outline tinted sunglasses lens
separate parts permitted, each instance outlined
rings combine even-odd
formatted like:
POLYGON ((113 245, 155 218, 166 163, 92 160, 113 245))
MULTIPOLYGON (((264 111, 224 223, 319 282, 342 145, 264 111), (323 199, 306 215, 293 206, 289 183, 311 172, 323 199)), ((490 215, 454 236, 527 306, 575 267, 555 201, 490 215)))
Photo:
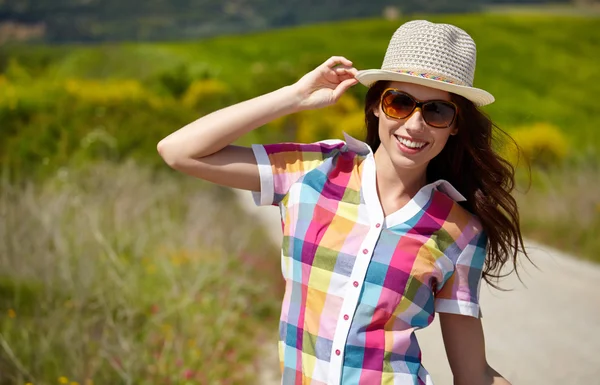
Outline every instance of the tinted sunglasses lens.
POLYGON ((389 90, 383 95, 382 102, 382 108, 385 114, 391 117, 396 118, 404 118, 411 114, 414 109, 416 104, 414 100, 409 96, 403 93, 391 90, 389 90))
POLYGON ((440 101, 432 101, 434 102, 425 103, 422 109, 423 117, 426 123, 434 127, 443 128, 450 126, 454 119, 456 113, 456 109, 453 104, 440 101))

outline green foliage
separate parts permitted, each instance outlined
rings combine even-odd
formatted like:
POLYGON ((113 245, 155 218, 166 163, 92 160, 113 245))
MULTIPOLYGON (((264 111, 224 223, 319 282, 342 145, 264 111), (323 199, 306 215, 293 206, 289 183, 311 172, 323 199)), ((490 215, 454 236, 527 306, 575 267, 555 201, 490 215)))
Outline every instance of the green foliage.
POLYGON ((547 169, 556 166, 561 165, 567 157, 569 150, 569 142, 566 136, 556 127, 552 125, 544 123, 538 123, 531 126, 517 128, 510 133, 518 146, 518 152, 516 148, 509 147, 507 157, 512 163, 516 165, 520 163, 520 156, 523 156, 523 161, 532 166, 547 169))
POLYGON ((306 111, 300 114, 296 140, 300 142, 309 143, 321 140, 334 138, 343 139, 344 132, 356 138, 363 139, 366 135, 364 120, 364 113, 361 108, 359 102, 352 96, 348 94, 342 96, 336 104, 323 109, 306 111))
POLYGON ((198 111, 199 110, 208 113, 228 105, 231 103, 232 99, 227 85, 215 79, 210 79, 206 80, 198 80, 192 83, 182 98, 182 104, 187 108, 198 111))
MULTIPOLYGON (((42 50, 45 58, 53 58, 44 74, 49 78, 136 78, 144 84, 166 72, 173 71, 180 64, 187 66, 189 74, 173 94, 177 94, 208 68, 210 77, 224 82, 235 90, 236 101, 258 95, 291 83, 330 56, 341 54, 351 59, 358 69, 379 68, 391 34, 406 18, 395 21, 371 20, 319 25, 250 35, 223 37, 194 42, 143 44, 120 44, 80 47, 56 46, 56 57, 48 47, 30 47, 26 50, 8 47, 4 49, 5 55, 16 57, 19 64, 35 62, 32 51, 42 50)), ((579 150, 571 155, 595 153, 600 146, 600 132, 594 127, 598 109, 593 95, 600 94, 600 83, 594 78, 600 57, 597 47, 600 18, 527 15, 479 15, 418 15, 436 22, 448 22, 460 26, 475 38, 478 48, 478 64, 474 85, 490 91, 496 98, 496 102, 484 108, 501 128, 507 128, 543 122, 558 126, 579 150)), ((365 93, 364 87, 358 85, 349 92, 360 99, 365 93)))
POLYGON ((193 80, 187 66, 182 64, 169 71, 165 71, 157 75, 157 79, 160 85, 172 95, 173 97, 178 98, 182 96, 187 90, 193 80))
POLYGON ((0 334, 2 341, 0 367, 0 384, 55 384, 63 382, 85 384, 223 383, 226 378, 230 385, 255 383, 257 351, 256 340, 277 325, 280 284, 276 277, 281 274, 277 263, 272 263, 277 253, 269 248, 263 234, 248 217, 238 212, 228 191, 176 175, 152 172, 149 168, 129 162, 119 165, 100 163, 66 168, 35 185, 3 184, 0 189, 0 203, 4 224, 0 229, 0 291, 0 334), (231 242, 231 233, 235 233, 235 242, 231 242))
POLYGON ((10 58, 7 67, 4 72, 7 80, 13 82, 17 82, 26 83, 30 81, 31 77, 27 70, 21 65, 18 62, 15 58, 10 58))
POLYGON ((214 77, 209 68, 205 67, 199 67, 193 73, 188 64, 182 63, 174 67, 158 73, 151 82, 157 83, 160 89, 165 90, 170 95, 176 98, 180 98, 188 89, 195 80, 206 80, 214 77))
POLYGON ((161 98, 147 89, 137 80, 94 80, 70 79, 63 81, 40 83, 23 87, 4 81, 7 92, 0 96, 0 117, 3 122, 0 138, 1 149, 0 160, 5 170, 14 177, 22 177, 47 174, 74 160, 79 161, 108 158, 116 161, 132 157, 156 164, 162 163, 156 152, 156 144, 166 133, 182 126, 194 118, 194 112, 181 107, 178 102, 169 98, 161 98))

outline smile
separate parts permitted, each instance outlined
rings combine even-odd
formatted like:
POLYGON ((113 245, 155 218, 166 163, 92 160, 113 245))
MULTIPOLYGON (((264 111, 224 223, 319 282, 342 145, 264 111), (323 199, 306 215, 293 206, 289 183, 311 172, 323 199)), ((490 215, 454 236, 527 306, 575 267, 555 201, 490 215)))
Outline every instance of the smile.
POLYGON ((397 135, 394 135, 398 142, 407 147, 410 149, 421 149, 428 144, 428 142, 424 142, 411 140, 401 137, 397 135))

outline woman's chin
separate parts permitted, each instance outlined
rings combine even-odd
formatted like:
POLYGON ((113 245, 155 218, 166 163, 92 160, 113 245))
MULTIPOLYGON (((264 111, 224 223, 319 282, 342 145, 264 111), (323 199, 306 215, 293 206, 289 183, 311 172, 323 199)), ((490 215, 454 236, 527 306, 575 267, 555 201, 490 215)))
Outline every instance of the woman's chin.
POLYGON ((396 168, 416 169, 425 163, 421 157, 409 157, 405 156, 401 153, 397 153, 391 158, 392 162, 396 168))

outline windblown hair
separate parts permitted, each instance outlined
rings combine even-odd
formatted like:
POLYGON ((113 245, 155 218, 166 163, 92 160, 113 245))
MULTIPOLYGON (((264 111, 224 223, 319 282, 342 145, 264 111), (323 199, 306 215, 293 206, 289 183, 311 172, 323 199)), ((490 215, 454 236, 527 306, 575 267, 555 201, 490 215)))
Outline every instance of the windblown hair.
MULTIPOLYGON (((529 259, 524 247, 520 225, 520 219, 517 204, 511 193, 515 186, 515 168, 492 148, 494 140, 500 140, 492 135, 495 130, 516 145, 513 139, 504 131, 492 123, 492 121, 469 100, 456 94, 451 94, 451 99, 458 107, 457 125, 458 133, 450 137, 442 151, 430 161, 427 170, 427 183, 431 183, 439 179, 446 179, 468 200, 460 205, 479 218, 488 237, 488 252, 482 277, 493 287, 497 287, 492 281, 509 274, 501 274, 502 267, 511 259, 513 266, 513 271, 517 272, 517 259, 520 252, 529 259)), ((374 114, 374 110, 378 108, 382 92, 389 84, 380 81, 371 86, 365 98, 365 120, 367 128, 366 141, 375 153, 380 144, 378 124, 379 120, 374 114)))

